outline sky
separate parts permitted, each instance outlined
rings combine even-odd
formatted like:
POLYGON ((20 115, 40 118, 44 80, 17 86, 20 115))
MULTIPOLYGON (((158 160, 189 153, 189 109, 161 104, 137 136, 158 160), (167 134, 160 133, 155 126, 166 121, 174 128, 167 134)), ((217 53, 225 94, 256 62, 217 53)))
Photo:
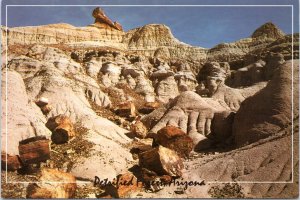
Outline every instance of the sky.
POLYGON ((111 0, 107 1, 77 0, 3 0, 1 7, 1 24, 6 26, 6 5, 15 5, 7 7, 7 27, 28 26, 32 26, 56 23, 68 23, 77 26, 85 26, 93 23, 94 19, 91 14, 96 5, 101 5, 107 16, 114 21, 118 21, 123 27, 125 31, 151 23, 164 24, 170 27, 174 36, 183 42, 196 46, 210 48, 218 44, 226 42, 232 42, 250 36, 258 27, 267 22, 272 22, 287 34, 299 32, 299 0, 111 0), (38 5, 46 4, 55 6, 31 6, 30 5, 38 5), (294 31, 292 31, 292 16, 294 20, 294 31), (281 5, 293 5, 293 16, 292 15, 292 6, 278 6, 281 5), (197 5, 199 6, 178 6, 176 5, 197 5), (153 6, 135 6, 145 4, 153 6), (211 5, 225 5, 223 6, 209 6, 211 5), (238 5, 249 5, 247 6, 236 6, 238 5), (62 4, 67 6, 57 6, 62 4), (169 6, 159 6, 163 4, 169 6), (248 6, 250 5, 260 5, 258 6, 248 6), (70 6, 73 5, 82 5, 80 6, 70 6))

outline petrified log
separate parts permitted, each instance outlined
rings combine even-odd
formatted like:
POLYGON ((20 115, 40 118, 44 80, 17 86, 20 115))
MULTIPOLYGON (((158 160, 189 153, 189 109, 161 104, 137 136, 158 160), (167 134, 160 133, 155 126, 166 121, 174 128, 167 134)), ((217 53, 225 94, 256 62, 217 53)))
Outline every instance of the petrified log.
POLYGON ((159 176, 154 172, 148 169, 144 168, 142 168, 141 171, 141 176, 144 182, 146 183, 146 187, 152 191, 152 192, 156 192, 162 189, 163 189, 160 184, 155 184, 158 183, 170 183, 172 181, 172 177, 168 175, 159 176))
POLYGON ((116 110, 116 114, 122 117, 135 117, 136 115, 136 109, 134 103, 130 102, 127 102, 119 104, 117 109, 116 110))
POLYGON ((51 139, 54 143, 59 144, 61 144, 67 142, 71 137, 75 136, 74 128, 72 123, 69 117, 62 115, 58 115, 58 116, 50 118, 46 124, 46 125, 52 132, 51 139))
POLYGON ((20 159, 17 155, 11 155, 4 153, 6 152, 1 152, 1 167, 3 170, 14 171, 20 169, 22 167, 20 159), (7 154, 7 158, 6 156, 7 154))
POLYGON ((146 139, 141 139, 137 141, 133 141, 132 143, 130 152, 133 153, 138 153, 136 154, 147 151, 151 149, 152 149, 153 140, 152 138, 148 138, 146 139))
POLYGON ((143 107, 139 109, 139 112, 144 114, 148 114, 152 112, 156 109, 160 107, 160 104, 157 102, 147 102, 143 107))
POLYGON ((173 150, 177 152, 181 157, 188 157, 190 153, 193 149, 194 147, 193 140, 183 131, 180 128, 172 126, 167 126, 158 131, 155 141, 156 143, 173 150))
POLYGON ((72 124, 68 123, 64 124, 62 124, 57 127, 53 132, 51 136, 52 141, 57 144, 59 144, 66 143, 71 137, 75 136, 75 135, 72 124))
POLYGON ((19 153, 21 161, 25 164, 32 164, 47 161, 50 157, 50 141, 44 136, 36 136, 38 137, 33 137, 23 140, 19 142, 19 153))
POLYGON ((175 151, 171 150, 162 146, 160 146, 139 154, 139 165, 144 168, 146 168, 155 172, 159 175, 169 175, 174 177, 178 177, 182 176, 182 174, 181 170, 182 170, 184 166, 182 161, 175 151))
POLYGON ((52 106, 50 105, 44 105, 46 106, 42 106, 41 109, 42 113, 45 115, 49 113, 52 109, 52 106))
POLYGON ((62 172, 55 169, 50 169, 44 168, 41 172, 41 176, 39 182, 35 184, 29 184, 27 188, 27 193, 26 197, 29 198, 74 198, 77 185, 76 184, 76 180, 74 176, 69 173, 62 172))
POLYGON ((148 130, 147 129, 144 124, 140 121, 139 120, 137 121, 133 124, 132 124, 130 128, 131 130, 131 132, 134 137, 141 138, 141 139, 146 137, 147 135, 148 130))
POLYGON ((113 182, 113 184, 105 187, 105 192, 115 198, 125 198, 132 197, 131 195, 140 191, 143 187, 143 186, 142 182, 139 182, 135 176, 131 173, 124 173, 126 174, 121 174, 117 176, 116 181, 113 182))

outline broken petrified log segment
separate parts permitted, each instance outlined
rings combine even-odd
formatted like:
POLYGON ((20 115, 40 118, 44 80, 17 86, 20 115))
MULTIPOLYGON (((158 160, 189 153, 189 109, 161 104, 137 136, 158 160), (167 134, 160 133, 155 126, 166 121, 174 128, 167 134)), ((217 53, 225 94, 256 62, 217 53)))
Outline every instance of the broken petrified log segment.
POLYGON ((26 197, 29 198, 74 198, 77 185, 76 184, 76 180, 74 176, 69 173, 62 172, 55 169, 48 169, 44 168, 41 172, 41 176, 38 183, 36 184, 29 184, 27 188, 27 193, 26 197))
POLYGON ((160 107, 160 103, 158 102, 146 102, 144 106, 140 109, 139 108, 139 112, 144 114, 148 114, 152 112, 156 109, 160 107))
POLYGON ((144 168, 146 168, 155 172, 159 175, 169 175, 173 177, 178 177, 182 176, 182 174, 181 170, 182 170, 184 166, 182 161, 175 151, 171 150, 162 146, 160 146, 145 152, 139 154, 139 165, 144 168))
POLYGON ((114 181, 112 185, 109 185, 105 187, 105 193, 110 195, 115 198, 123 198, 134 197, 130 195, 132 195, 142 190, 143 186, 142 182, 139 182, 135 176, 131 173, 124 173, 126 174, 121 174, 117 176, 116 181, 114 181))
POLYGON ((11 155, 4 153, 6 152, 1 152, 1 166, 2 170, 15 171, 21 168, 22 167, 21 164, 20 158, 16 155, 11 155))
POLYGON ((147 135, 148 130, 147 129, 141 121, 137 120, 134 124, 132 124, 130 128, 131 130, 131 134, 135 137, 140 138, 142 139, 146 137, 147 135))
POLYGON ((33 164, 47 161, 50 157, 50 141, 44 136, 36 136, 38 137, 33 137, 23 140, 19 142, 19 153, 21 161, 25 164, 33 164))
POLYGON ((52 132, 51 138, 54 143, 59 144, 66 143, 71 137, 75 136, 74 128, 72 123, 69 117, 62 115, 58 115, 58 116, 50 118, 46 124, 46 128, 47 126, 52 132))
POLYGON ((190 153, 193 149, 194 147, 193 140, 183 131, 180 128, 172 126, 167 126, 158 131, 155 141, 158 144, 173 150, 177 152, 181 157, 188 157, 190 153))
POLYGON ((115 112, 116 112, 116 114, 122 117, 135 117, 136 115, 136 109, 134 103, 130 102, 124 102, 126 103, 122 103, 118 105, 118 107, 115 112))
POLYGON ((35 100, 36 105, 40 107, 42 112, 42 113, 46 115, 47 114, 52 110, 52 106, 47 103, 49 103, 47 98, 43 97, 39 98, 36 102, 35 100))
POLYGON ((44 105, 46 106, 42 106, 41 109, 42 113, 45 115, 46 115, 52 110, 52 106, 50 105, 44 105))
POLYGON ((163 189, 160 184, 156 184, 159 183, 164 183, 166 184, 171 182, 172 181, 172 177, 168 175, 158 176, 155 172, 145 168, 142 168, 141 171, 141 176, 146 185, 145 186, 153 192, 156 192, 162 189, 163 189))
POLYGON ((129 151, 133 154, 136 153, 136 154, 147 151, 151 149, 152 149, 153 140, 152 138, 148 138, 146 139, 142 139, 137 141, 133 141, 131 145, 131 150, 129 151))

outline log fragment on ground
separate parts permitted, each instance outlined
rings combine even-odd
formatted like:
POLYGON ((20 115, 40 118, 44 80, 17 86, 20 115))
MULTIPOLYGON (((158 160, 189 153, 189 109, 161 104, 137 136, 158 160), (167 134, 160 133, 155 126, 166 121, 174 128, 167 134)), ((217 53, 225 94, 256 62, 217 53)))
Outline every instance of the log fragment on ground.
POLYGON ((106 194, 107 194, 115 198, 128 198, 133 196, 130 196, 142 190, 143 186, 143 183, 137 180, 137 178, 131 173, 124 173, 126 174, 121 174, 117 176, 116 181, 114 181, 112 185, 106 187, 105 190, 106 194))
POLYGON ((156 192, 162 189, 163 189, 161 184, 158 183, 161 183, 166 184, 171 182, 173 178, 171 176, 167 175, 158 176, 155 172, 145 168, 142 168, 141 171, 141 176, 143 180, 145 183, 146 188, 152 191, 152 192, 156 192))
POLYGON ((159 175, 169 175, 174 177, 178 177, 182 176, 182 174, 181 170, 182 170, 184 166, 182 160, 177 154, 176 152, 170 149, 166 148, 162 146, 157 147, 143 153, 139 154, 139 165, 144 168, 146 168, 155 172, 159 175))
POLYGON ((41 107, 46 106, 49 102, 47 98, 43 97, 40 98, 35 102, 37 106, 41 107))
POLYGON ((22 167, 20 159, 17 155, 11 155, 7 154, 4 152, 2 152, 1 155, 1 166, 2 170, 15 171, 21 168, 22 167))
POLYGON ((136 115, 136 109, 134 103, 130 102, 124 102, 126 103, 122 103, 117 106, 118 107, 115 112, 116 112, 116 114, 122 117, 127 117, 127 118, 131 117, 135 117, 136 115))
POLYGON ((74 198, 77 185, 76 184, 76 180, 74 176, 69 173, 62 172, 55 169, 50 169, 44 168, 41 172, 41 176, 39 182, 37 183, 29 184, 27 188, 27 198, 74 198))
POLYGON ((131 135, 135 137, 143 139, 144 138, 148 135, 147 134, 148 131, 144 124, 139 120, 138 120, 132 124, 130 128, 131 132, 131 135))
POLYGON ((33 164, 47 161, 50 157, 50 141, 44 136, 36 136, 38 137, 34 137, 23 140, 19 142, 19 155, 22 162, 22 163, 27 164, 33 164))
POLYGON ((137 141, 133 141, 131 145, 130 144, 131 151, 129 152, 134 153, 141 153, 152 149, 153 140, 152 138, 148 138, 146 139, 141 139, 137 141))
POLYGON ((188 157, 190 153, 193 149, 194 147, 193 140, 183 131, 180 128, 172 126, 167 126, 158 131, 155 141, 158 144, 173 150, 177 152, 181 157, 188 157))
POLYGON ((42 113, 45 115, 46 115, 52 110, 52 106, 50 105, 44 105, 46 106, 42 106, 41 109, 42 113))
POLYGON ((144 114, 148 114, 152 112, 156 109, 160 107, 160 104, 157 102, 146 102, 144 106, 138 110, 140 111, 139 112, 144 114))
POLYGON ((52 132, 51 139, 54 143, 59 144, 65 143, 71 138, 75 136, 74 128, 72 123, 69 117, 62 115, 58 115, 58 116, 50 118, 46 124, 46 125, 52 132))

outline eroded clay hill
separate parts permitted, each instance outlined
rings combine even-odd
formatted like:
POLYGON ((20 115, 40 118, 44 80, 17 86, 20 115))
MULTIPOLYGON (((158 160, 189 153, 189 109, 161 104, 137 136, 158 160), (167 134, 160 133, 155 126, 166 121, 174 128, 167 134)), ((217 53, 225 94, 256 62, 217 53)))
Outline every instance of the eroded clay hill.
POLYGON ((8 198, 99 198, 103 197, 180 198, 206 198, 210 197, 249 198, 256 197, 289 198, 298 196, 298 170, 299 166, 298 137, 298 100, 299 34, 286 35, 275 25, 270 22, 261 26, 246 38, 232 43, 222 43, 210 49, 192 46, 177 40, 165 24, 149 24, 125 32, 120 24, 110 19, 101 8, 96 8, 91 15, 95 18, 94 24, 79 28, 68 24, 55 24, 27 27, 2 27, 2 145, 2 196, 8 198), (129 186, 93 186, 95 178, 112 180, 117 178, 137 183, 129 186), (198 181, 195 186, 185 187, 185 181, 198 181), (7 182, 36 182, 38 183, 12 184, 7 182))

